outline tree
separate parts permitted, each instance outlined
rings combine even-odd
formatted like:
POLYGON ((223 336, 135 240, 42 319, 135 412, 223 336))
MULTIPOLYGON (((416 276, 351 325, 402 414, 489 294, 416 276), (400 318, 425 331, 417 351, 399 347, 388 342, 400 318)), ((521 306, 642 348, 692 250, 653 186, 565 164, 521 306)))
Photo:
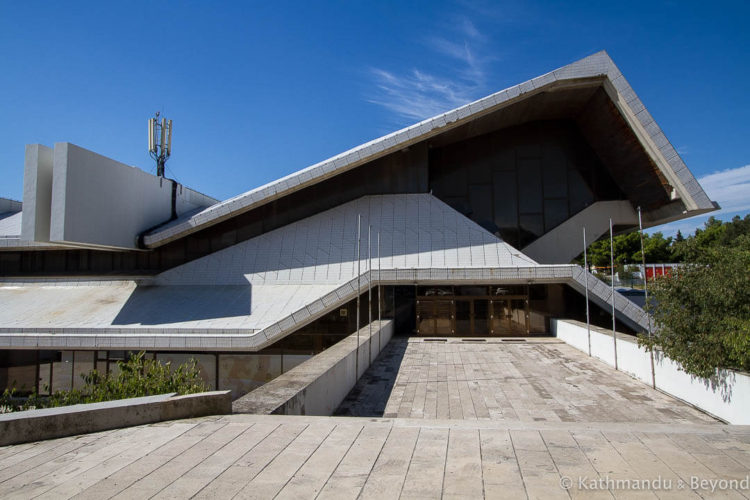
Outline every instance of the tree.
MULTIPOLYGON (((637 231, 626 233, 613 237, 614 256, 615 264, 619 266, 626 264, 641 263, 641 249, 640 236, 637 231)), ((660 231, 651 235, 644 234, 644 247, 647 263, 673 262, 672 237, 665 238, 660 231)), ((589 262, 597 267, 610 267, 610 242, 608 233, 589 246, 589 262)), ((583 255, 582 252, 573 262, 583 264, 583 255)))
POLYGON ((657 327, 652 338, 641 337, 640 342, 649 348, 660 347, 666 356, 679 363, 686 372, 708 378, 716 374, 716 369, 727 368, 746 371, 750 370, 750 234, 741 234, 733 238, 730 245, 721 245, 726 228, 722 223, 711 218, 703 230, 697 230, 695 236, 685 241, 685 253, 692 261, 668 275, 655 280, 651 289, 653 307, 652 311, 657 327))

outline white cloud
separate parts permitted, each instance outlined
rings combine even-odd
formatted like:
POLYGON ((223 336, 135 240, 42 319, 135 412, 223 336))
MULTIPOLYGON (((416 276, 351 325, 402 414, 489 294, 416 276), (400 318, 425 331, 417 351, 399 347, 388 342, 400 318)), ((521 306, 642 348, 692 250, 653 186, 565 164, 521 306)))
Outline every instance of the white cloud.
POLYGON ((742 167, 725 170, 704 176, 698 179, 699 183, 703 187, 710 199, 718 202, 722 209, 714 215, 721 213, 726 213, 750 210, 750 164, 742 167))
POLYGON ((476 52, 484 45, 486 38, 469 19, 463 19, 455 28, 456 35, 454 39, 439 37, 428 38, 425 43, 432 52, 450 61, 451 73, 449 77, 443 76, 417 68, 402 73, 398 73, 380 68, 371 68, 371 74, 375 80, 376 90, 367 98, 369 102, 380 105, 401 116, 413 120, 421 120, 463 105, 477 98, 477 94, 485 88, 485 66, 490 58, 478 57, 476 52))
POLYGON ((679 221, 649 229, 650 233, 661 231, 667 236, 674 236, 679 229, 684 236, 694 234, 695 229, 702 227, 705 221, 712 216, 726 221, 735 215, 745 216, 750 210, 750 164, 736 168, 723 170, 698 178, 698 182, 704 189, 710 199, 719 203, 721 210, 708 214, 679 221))

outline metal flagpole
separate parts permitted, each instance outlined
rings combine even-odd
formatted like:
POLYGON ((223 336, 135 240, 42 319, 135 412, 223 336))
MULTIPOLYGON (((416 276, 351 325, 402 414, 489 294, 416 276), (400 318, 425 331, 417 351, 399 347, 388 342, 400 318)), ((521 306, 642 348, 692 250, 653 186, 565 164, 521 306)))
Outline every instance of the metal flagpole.
POLYGON ((615 277, 614 262, 613 239, 613 233, 612 218, 609 219, 610 231, 611 276, 611 290, 612 312, 612 330, 613 334, 614 356, 614 366, 616 370, 618 370, 617 347, 616 322, 615 315, 615 300, 614 281, 615 277))
POLYGON ((371 225, 368 224, 368 297, 368 310, 369 332, 369 343, 368 347, 369 355, 369 365, 372 365, 372 277, 371 240, 371 225))
MULTIPOLYGON (((641 208, 639 205, 638 210, 640 237, 643 271, 645 299, 645 303, 648 325, 648 336, 650 340, 652 336, 651 319, 650 315, 648 296, 646 265, 642 221, 641 212, 641 208)), ((656 389, 655 378, 655 372, 653 346, 650 352, 650 359, 652 375, 652 387, 656 389)))
POLYGON ((360 276, 361 272, 360 263, 361 221, 361 214, 358 214, 357 225, 357 296, 356 305, 357 309, 356 314, 356 324, 357 342, 355 362, 355 384, 358 379, 359 373, 358 365, 359 365, 360 327, 360 306, 361 284, 361 280, 360 276))
POLYGON ((380 245, 380 231, 378 231, 377 236, 377 248, 378 270, 378 318, 380 333, 378 338, 379 342, 379 346, 378 351, 380 353, 382 349, 381 341, 382 335, 382 326, 381 309, 383 300, 382 293, 382 287, 380 283, 381 275, 380 245))
POLYGON ((591 337, 590 324, 589 301, 588 276, 589 270, 588 271, 587 256, 586 234, 585 225, 583 228, 583 236, 584 258, 584 272, 585 289, 586 311, 586 319, 588 338, 588 353, 591 357, 591 337))

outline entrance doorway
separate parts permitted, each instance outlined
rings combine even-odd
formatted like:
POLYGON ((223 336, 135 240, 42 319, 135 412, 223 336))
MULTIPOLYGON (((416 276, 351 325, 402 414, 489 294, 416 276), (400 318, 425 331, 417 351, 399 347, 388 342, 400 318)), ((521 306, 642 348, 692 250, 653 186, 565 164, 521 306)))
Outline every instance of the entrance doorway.
POLYGON ((527 286, 488 287, 484 286, 465 286, 463 287, 419 287, 416 298, 416 329, 418 335, 431 336, 523 336, 529 334, 529 299, 527 286))

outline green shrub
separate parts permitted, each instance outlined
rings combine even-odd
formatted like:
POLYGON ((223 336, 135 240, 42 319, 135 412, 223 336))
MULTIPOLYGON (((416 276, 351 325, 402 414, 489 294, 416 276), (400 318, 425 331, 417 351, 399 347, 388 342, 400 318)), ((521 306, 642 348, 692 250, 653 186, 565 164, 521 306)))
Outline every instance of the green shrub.
POLYGON ((118 373, 102 374, 95 370, 83 375, 84 387, 67 391, 57 391, 47 398, 39 396, 35 393, 24 400, 15 397, 15 390, 5 390, 0 399, 0 412, 15 411, 38 408, 63 406, 131 398, 169 393, 186 394, 205 392, 207 388, 201 376, 195 360, 191 358, 188 362, 173 368, 169 362, 163 364, 156 360, 145 359, 145 352, 131 355, 127 361, 118 361, 118 373))
POLYGON ((679 363, 686 372, 708 378, 716 374, 716 369, 727 368, 750 372, 750 236, 742 235, 734 240, 731 246, 713 246, 696 251, 692 256, 694 261, 664 277, 656 279, 651 288, 651 308, 657 327, 652 338, 641 337, 640 342, 649 348, 660 347, 666 356, 679 363))

